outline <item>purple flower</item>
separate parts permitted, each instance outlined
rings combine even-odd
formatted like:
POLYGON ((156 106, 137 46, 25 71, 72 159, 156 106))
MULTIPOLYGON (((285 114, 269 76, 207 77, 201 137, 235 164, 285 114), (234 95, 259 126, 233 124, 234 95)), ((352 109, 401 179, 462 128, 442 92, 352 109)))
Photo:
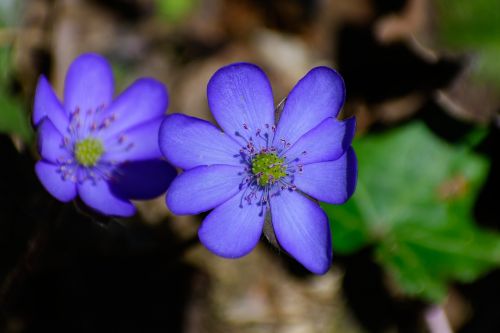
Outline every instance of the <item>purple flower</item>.
POLYGON ((40 77, 36 91, 33 116, 33 120, 38 132, 38 147, 41 159, 35 166, 36 173, 47 191, 60 201, 67 202, 74 199, 78 195, 85 204, 102 214, 121 216, 129 216, 134 214, 135 208, 129 199, 146 199, 158 196, 164 192, 176 174, 175 169, 161 159, 157 136, 168 102, 167 92, 160 82, 148 78, 138 80, 113 101, 114 84, 111 68, 105 59, 95 54, 85 54, 80 56, 71 64, 66 77, 64 91, 64 101, 62 105, 44 75, 40 77))
POLYGON ((266 74, 253 64, 238 63, 220 68, 209 81, 207 90, 209 106, 223 133, 209 122, 179 114, 168 115, 160 129, 160 149, 168 160, 185 171, 173 181, 166 197, 167 206, 176 214, 195 214, 215 208, 204 220, 198 232, 201 241, 209 250, 223 257, 234 258, 246 255, 255 247, 261 236, 266 215, 270 214, 276 238, 280 246, 312 272, 323 275, 331 265, 331 236, 327 218, 318 204, 307 196, 333 204, 343 204, 354 192, 357 174, 356 156, 350 146, 355 130, 355 119, 339 121, 335 119, 343 104, 345 92, 343 81, 335 71, 325 67, 314 68, 296 85, 289 95, 278 123, 275 122, 275 111, 272 90, 266 74))

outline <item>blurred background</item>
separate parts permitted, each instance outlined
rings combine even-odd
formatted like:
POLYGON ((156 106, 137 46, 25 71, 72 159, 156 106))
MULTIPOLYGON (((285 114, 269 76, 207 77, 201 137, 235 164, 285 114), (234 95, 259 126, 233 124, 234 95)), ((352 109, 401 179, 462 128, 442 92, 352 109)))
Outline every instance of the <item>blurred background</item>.
POLYGON ((496 0, 143 0, 0 0, 0 193, 0 332, 233 332, 240 333, 405 332, 500 332, 500 219, 496 210, 500 201, 500 2, 496 0), (338 70, 345 79, 348 97, 340 117, 357 116, 358 127, 355 147, 359 161, 359 181, 355 195, 345 206, 322 205, 330 217, 334 251, 333 268, 324 276, 315 276, 263 240, 251 254, 239 260, 221 259, 199 245, 196 233, 203 216, 176 217, 167 211, 163 198, 139 204, 139 214, 130 219, 111 219, 87 214, 76 204, 60 204, 44 190, 33 172, 37 158, 35 136, 29 120, 38 76, 45 73, 61 97, 65 73, 72 60, 82 52, 98 52, 112 63, 118 93, 140 76, 152 76, 166 84, 170 93, 169 110, 211 120, 206 100, 206 82, 219 67, 237 61, 253 62, 263 68, 272 82, 276 104, 284 98, 297 81, 316 65, 328 65, 338 70))

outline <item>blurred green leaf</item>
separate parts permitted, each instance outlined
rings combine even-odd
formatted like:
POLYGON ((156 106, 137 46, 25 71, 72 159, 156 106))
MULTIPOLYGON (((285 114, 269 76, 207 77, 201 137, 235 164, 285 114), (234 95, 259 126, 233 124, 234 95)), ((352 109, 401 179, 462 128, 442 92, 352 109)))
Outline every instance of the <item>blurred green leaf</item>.
POLYGON ((500 2, 496 0, 437 0, 436 3, 440 21, 439 26, 440 37, 449 45, 457 47, 482 47, 488 45, 499 45, 500 27, 500 2))
POLYGON ((8 88, 9 78, 12 72, 11 53, 11 48, 0 47, 0 132, 19 135, 23 140, 28 140, 32 137, 32 133, 28 118, 21 101, 14 96, 12 96, 8 88))
POLYGON ((452 280, 471 281, 483 272, 500 263, 500 235, 477 228, 473 223, 471 212, 477 193, 486 176, 488 163, 485 159, 472 153, 468 145, 450 146, 434 136, 423 123, 414 123, 385 134, 368 136, 357 140, 354 145, 358 157, 359 167, 358 187, 352 199, 343 206, 323 205, 331 221, 334 250, 340 253, 351 253, 366 245, 373 245, 376 250, 376 258, 387 270, 404 292, 420 296, 432 301, 439 301, 446 293, 447 284, 452 280))
POLYGON ((5 95, 0 92, 0 132, 12 134, 17 134, 25 140, 29 140, 32 135, 31 129, 28 122, 26 115, 25 117, 24 109, 19 101, 9 96, 5 95))
POLYGON ((0 90, 5 90, 10 72, 11 63, 11 59, 10 55, 11 49, 7 47, 1 47, 0 45, 0 90))
POLYGON ((19 21, 21 5, 22 1, 16 0, 0 0, 0 27, 7 26, 14 26, 18 24, 20 20, 19 21))
POLYGON ((438 30, 440 42, 446 46, 459 51, 467 51, 475 53, 478 58, 477 59, 475 68, 477 73, 480 77, 500 86, 500 64, 498 61, 500 54, 500 1, 494 0, 437 0, 436 4, 438 16, 438 30))
POLYGON ((173 22, 177 22, 181 20, 187 16, 192 10, 195 6, 198 0, 158 0, 157 4, 159 9, 160 14, 168 20, 173 22))

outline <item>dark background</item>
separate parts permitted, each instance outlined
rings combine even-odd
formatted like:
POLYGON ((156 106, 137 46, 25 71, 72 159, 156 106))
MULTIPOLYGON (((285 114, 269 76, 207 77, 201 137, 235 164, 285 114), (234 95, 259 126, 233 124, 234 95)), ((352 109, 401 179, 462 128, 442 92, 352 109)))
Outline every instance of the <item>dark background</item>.
MULTIPOLYGON (((140 204, 138 216, 121 220, 95 215, 78 202, 66 204, 59 203, 42 188, 33 171, 38 155, 29 119, 37 76, 45 73, 61 97, 64 76, 71 61, 82 52, 99 52, 113 64, 118 93, 139 76, 153 76, 168 85, 171 101, 168 111, 211 119, 204 94, 207 81, 220 66, 237 61, 251 61, 264 69, 272 82, 276 102, 280 101, 303 75, 314 66, 327 65, 336 68, 345 79, 348 99, 341 116, 357 115, 359 137, 385 133, 413 122, 423 122, 432 133, 451 146, 456 145, 474 128, 483 128, 486 134, 474 147, 474 152, 485 157, 491 164, 474 204, 474 223, 491 231, 498 230, 499 170, 499 91, 496 84, 472 73, 475 48, 456 50, 440 40, 438 1, 400 0, 286 0, 268 1, 192 0, 188 1, 148 0, 39 0, 7 1, 0 9, 3 21, 0 27, 0 47, 5 57, 0 92, 0 135, 0 301, 0 332, 318 332, 444 332, 431 327, 428 318, 432 306, 427 299, 401 292, 375 258, 371 245, 350 254, 334 254, 334 265, 327 275, 317 278, 263 240, 249 256, 235 261, 218 258, 198 244, 196 230, 203 216, 175 217, 166 209, 163 198, 140 204)), ((447 297, 437 307, 445 311, 448 323, 458 332, 500 332, 500 272, 493 268, 471 281, 451 283, 447 297)))

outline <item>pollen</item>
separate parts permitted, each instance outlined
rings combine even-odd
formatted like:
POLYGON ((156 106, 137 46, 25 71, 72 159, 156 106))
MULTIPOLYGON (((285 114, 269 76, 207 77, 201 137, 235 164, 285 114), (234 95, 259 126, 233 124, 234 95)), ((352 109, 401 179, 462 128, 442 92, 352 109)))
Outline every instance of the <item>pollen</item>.
POLYGON ((274 183, 280 179, 286 176, 286 166, 284 166, 284 158, 280 158, 274 153, 260 153, 253 158, 252 163, 252 172, 257 178, 260 186, 266 186, 274 183))
POLYGON ((104 148, 102 143, 100 140, 93 138, 87 138, 83 140, 76 143, 74 150, 75 157, 79 164, 87 167, 91 167, 96 165, 100 159, 104 152, 104 148))

